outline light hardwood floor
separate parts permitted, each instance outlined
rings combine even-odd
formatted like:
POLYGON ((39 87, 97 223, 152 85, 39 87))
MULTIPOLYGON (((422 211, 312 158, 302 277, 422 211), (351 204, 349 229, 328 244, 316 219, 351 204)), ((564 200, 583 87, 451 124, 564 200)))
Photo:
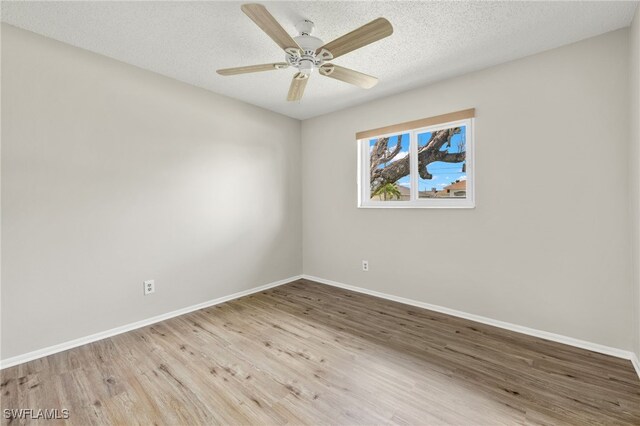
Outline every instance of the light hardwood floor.
MULTIPOLYGON (((580 424, 640 424, 640 382, 630 362, 409 306, 302 280, 1 371, 2 408, 67 408, 70 412, 70 422, 79 425, 102 424, 413 424, 417 425, 580 424)), ((40 421, 36 424, 56 424, 40 421)))

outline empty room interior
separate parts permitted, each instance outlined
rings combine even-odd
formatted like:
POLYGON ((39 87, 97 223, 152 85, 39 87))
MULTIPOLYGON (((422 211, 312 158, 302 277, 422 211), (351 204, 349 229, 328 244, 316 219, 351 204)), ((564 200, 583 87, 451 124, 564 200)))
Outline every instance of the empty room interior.
POLYGON ((640 425, 640 9, 638 1, 591 2, 403 1, 193 1, 1 1, 1 124, 0 424, 147 425, 640 425))

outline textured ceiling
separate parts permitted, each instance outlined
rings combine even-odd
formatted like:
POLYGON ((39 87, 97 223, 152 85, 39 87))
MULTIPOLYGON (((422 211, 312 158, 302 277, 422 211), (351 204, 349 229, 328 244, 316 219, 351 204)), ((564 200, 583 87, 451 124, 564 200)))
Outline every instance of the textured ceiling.
POLYGON ((631 23, 637 2, 342 2, 262 2, 290 34, 297 35, 293 26, 301 19, 311 19, 316 25, 315 35, 327 42, 380 16, 386 17, 394 27, 394 35, 337 59, 334 63, 376 76, 381 82, 371 90, 360 89, 335 80, 314 74, 308 84, 303 101, 290 104, 285 100, 293 69, 225 77, 215 74, 218 68, 283 61, 283 53, 240 9, 241 2, 18 2, 2 1, 2 21, 89 50, 195 85, 300 119, 312 117, 446 78, 525 56, 627 26, 631 23))

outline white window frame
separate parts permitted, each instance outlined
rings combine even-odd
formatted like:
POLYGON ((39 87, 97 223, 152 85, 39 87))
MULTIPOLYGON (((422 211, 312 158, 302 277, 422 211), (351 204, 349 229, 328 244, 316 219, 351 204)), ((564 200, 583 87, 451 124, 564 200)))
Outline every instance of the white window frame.
POLYGON ((475 208, 475 152, 474 119, 470 118, 419 128, 395 132, 391 134, 384 134, 357 140, 358 162, 358 208, 475 208), (465 198, 418 198, 418 166, 417 162, 418 134, 435 131, 458 126, 465 126, 466 172, 467 186, 465 198), (410 201, 390 201, 372 200, 370 196, 370 153, 369 140, 377 138, 395 136, 408 133, 410 138, 409 150, 410 160, 410 201))

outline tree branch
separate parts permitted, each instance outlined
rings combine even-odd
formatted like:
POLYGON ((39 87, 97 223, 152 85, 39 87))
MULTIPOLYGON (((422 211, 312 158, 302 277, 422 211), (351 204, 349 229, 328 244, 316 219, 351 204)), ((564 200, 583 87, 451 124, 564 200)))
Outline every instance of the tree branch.
POLYGON ((371 151, 370 158, 370 168, 372 172, 375 169, 381 164, 383 163, 381 160, 384 156, 388 148, 388 144, 389 138, 378 138, 371 151))
MULTIPOLYGON (((388 138, 380 138, 372 151, 370 177, 370 186, 372 195, 379 188, 387 183, 393 183, 410 174, 410 155, 394 162, 383 168, 378 168, 379 165, 391 160, 397 155, 401 148, 401 134, 393 151, 393 156, 388 150, 388 138), (374 167, 374 155, 376 156, 374 167), (384 145, 384 149, 380 148, 384 145), (387 161, 379 161, 382 159, 387 161)), ((456 128, 446 129, 433 132, 429 141, 422 147, 418 151, 418 170, 419 176, 423 179, 432 179, 433 176, 428 172, 427 166, 431 163, 438 161, 452 163, 457 163, 465 161, 466 157, 466 152, 454 153, 448 153, 446 150, 440 151, 443 146, 451 143, 451 138, 456 134, 460 133, 461 129, 457 126, 456 128)))
POLYGON ((400 151, 402 147, 402 134, 399 134, 397 138, 397 143, 393 151, 387 153, 387 155, 382 159, 380 163, 386 163, 392 160, 400 151))
POLYGON ((456 153, 448 153, 445 151, 438 151, 435 155, 429 156, 427 164, 432 162, 437 161, 452 163, 456 163, 465 161, 466 156, 466 152, 456 153))
POLYGON ((379 138, 376 142, 371 152, 370 157, 370 168, 372 172, 376 169, 382 164, 388 163, 399 154, 402 148, 402 133, 397 138, 397 142, 393 150, 389 150, 388 145, 390 137, 379 138))
POLYGON ((447 143, 449 144, 452 137, 456 134, 460 133, 461 129, 459 127, 448 129, 433 132, 429 142, 420 150, 438 151, 447 143))

